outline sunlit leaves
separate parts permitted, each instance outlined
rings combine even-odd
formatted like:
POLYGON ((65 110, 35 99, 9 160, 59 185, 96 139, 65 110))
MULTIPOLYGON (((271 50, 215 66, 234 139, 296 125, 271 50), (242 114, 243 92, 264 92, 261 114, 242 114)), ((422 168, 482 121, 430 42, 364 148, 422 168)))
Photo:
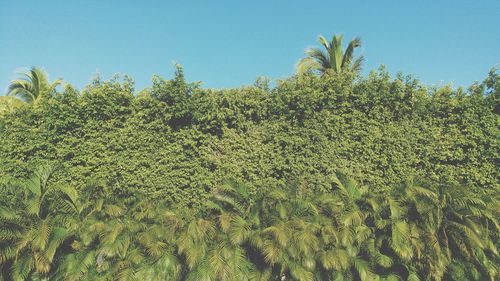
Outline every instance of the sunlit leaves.
POLYGON ((307 57, 300 60, 297 66, 297 72, 300 74, 311 72, 317 72, 324 74, 331 71, 338 73, 348 70, 350 68, 356 71, 360 71, 361 63, 363 58, 359 56, 352 64, 354 49, 361 46, 361 42, 360 38, 356 38, 349 42, 347 49, 344 51, 342 45, 343 35, 334 35, 330 42, 324 37, 320 35, 318 39, 320 43, 326 50, 322 50, 317 48, 310 48, 306 49, 305 53, 307 57))

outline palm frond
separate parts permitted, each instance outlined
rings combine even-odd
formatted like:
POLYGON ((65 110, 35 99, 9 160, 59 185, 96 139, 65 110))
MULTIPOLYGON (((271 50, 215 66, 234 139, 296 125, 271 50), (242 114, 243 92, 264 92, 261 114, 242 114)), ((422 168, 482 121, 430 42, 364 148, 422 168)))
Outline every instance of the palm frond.
POLYGON ((343 52, 342 45, 343 36, 341 35, 333 35, 331 43, 330 42, 331 48, 327 51, 329 51, 330 59, 330 64, 334 70, 335 72, 340 73, 342 69, 343 52))
POLYGON ((350 66, 353 58, 354 49, 361 46, 361 39, 358 37, 357 37, 352 40, 349 43, 343 56, 342 64, 342 68, 346 68, 350 66))
POLYGON ((302 59, 297 63, 296 70, 298 74, 303 74, 308 73, 313 71, 317 71, 321 70, 321 63, 317 61, 313 58, 308 57, 302 59))

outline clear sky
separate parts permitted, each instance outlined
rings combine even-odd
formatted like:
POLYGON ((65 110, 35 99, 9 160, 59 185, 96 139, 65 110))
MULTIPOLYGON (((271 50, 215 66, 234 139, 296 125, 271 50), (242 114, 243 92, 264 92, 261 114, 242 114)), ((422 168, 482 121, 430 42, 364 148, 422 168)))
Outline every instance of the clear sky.
POLYGON ((303 55, 304 48, 317 44, 317 35, 322 34, 329 38, 334 33, 343 33, 346 40, 359 36, 363 39, 363 46, 357 53, 365 56, 364 74, 384 63, 392 74, 398 71, 416 76, 425 83, 435 85, 451 83, 455 86, 466 86, 483 79, 491 67, 500 65, 500 0, 462 1, 276 1, 270 0, 254 1, 208 1, 56 0, 0 0, 0 93, 4 93, 16 70, 22 67, 39 66, 46 70, 52 79, 61 77, 79 88, 87 84, 97 70, 105 80, 118 72, 131 75, 136 81, 137 90, 149 85, 153 74, 158 74, 166 78, 173 77, 172 60, 182 64, 189 81, 201 81, 204 87, 235 87, 253 83, 258 76, 267 76, 274 80, 292 75, 296 63, 303 55))

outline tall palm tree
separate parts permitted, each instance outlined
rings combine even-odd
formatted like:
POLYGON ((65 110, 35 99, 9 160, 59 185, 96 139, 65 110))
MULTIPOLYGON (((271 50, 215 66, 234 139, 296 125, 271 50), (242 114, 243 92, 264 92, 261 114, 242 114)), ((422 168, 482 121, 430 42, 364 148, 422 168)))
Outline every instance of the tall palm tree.
POLYGON ((350 41, 344 53, 342 46, 343 35, 333 35, 331 42, 321 35, 320 34, 319 39, 320 44, 327 50, 322 50, 318 48, 310 48, 306 49, 305 53, 307 57, 300 60, 297 66, 297 73, 302 74, 308 72, 318 72, 322 75, 329 71, 332 71, 336 73, 340 73, 349 70, 357 72, 361 70, 361 66, 363 59, 362 55, 353 61, 353 55, 355 48, 361 47, 361 39, 357 37, 350 41))
POLYGON ((36 67, 32 67, 28 72, 22 73, 20 78, 12 80, 8 90, 8 95, 12 96, 16 96, 21 99, 30 104, 37 104, 39 100, 46 97, 50 95, 55 91, 56 87, 62 83, 62 79, 58 79, 51 83, 48 80, 47 74, 41 69, 36 67))

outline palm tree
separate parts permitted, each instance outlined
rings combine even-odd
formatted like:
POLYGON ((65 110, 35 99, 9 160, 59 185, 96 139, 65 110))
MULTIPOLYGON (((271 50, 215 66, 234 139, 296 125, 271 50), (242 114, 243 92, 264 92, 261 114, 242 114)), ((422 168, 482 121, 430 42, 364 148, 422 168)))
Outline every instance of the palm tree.
POLYGON ((330 196, 321 204, 324 212, 331 221, 327 226, 322 228, 324 245, 320 258, 321 264, 332 280, 399 280, 394 272, 390 269, 393 260, 379 251, 376 247, 376 236, 369 224, 369 214, 376 205, 366 186, 361 185, 342 173, 338 172, 332 177, 334 188, 330 196))
POLYGON ((316 265, 316 257, 315 253, 320 249, 318 234, 321 226, 318 217, 318 210, 313 198, 309 196, 299 183, 293 183, 283 190, 275 190, 268 200, 272 200, 275 207, 266 208, 265 215, 262 219, 265 224, 262 234, 263 243, 260 247, 265 260, 273 270, 273 275, 278 275, 280 279, 293 280, 314 280, 314 272, 316 265))
POLYGON ((423 183, 420 188, 432 191, 436 194, 434 205, 434 219, 424 220, 427 232, 426 240, 432 239, 440 244, 435 247, 441 247, 443 254, 448 262, 459 261, 465 271, 473 269, 478 273, 466 277, 470 280, 498 280, 500 274, 498 266, 499 257, 497 247, 491 237, 499 232, 499 202, 490 197, 489 194, 482 196, 477 192, 473 191, 470 186, 445 184, 431 185, 423 183))
POLYGON ((16 96, 21 99, 30 104, 37 104, 39 100, 40 100, 50 95, 54 92, 56 87, 62 83, 62 79, 58 79, 51 83, 49 83, 47 75, 44 71, 36 67, 32 67, 29 71, 21 74, 23 76, 18 79, 12 80, 8 90, 8 95, 12 96, 16 96))
POLYGON ((178 280, 182 269, 172 242, 176 241, 174 221, 178 220, 177 216, 161 205, 154 204, 144 198, 142 194, 138 193, 131 195, 131 202, 126 203, 112 195, 100 190, 98 186, 93 183, 85 187, 86 198, 82 198, 80 218, 80 224, 75 234, 76 238, 71 245, 73 252, 66 255, 54 279, 59 280, 178 280))
POLYGON ((246 185, 233 181, 228 181, 215 189, 206 204, 208 213, 201 218, 192 218, 180 235, 178 241, 179 250, 183 255, 188 268, 185 280, 255 280, 254 275, 257 270, 248 255, 249 246, 248 241, 257 234, 255 223, 254 205, 250 203, 250 189, 246 185))
POLYGON ((320 35, 319 39, 320 44, 327 50, 322 50, 318 48, 310 48, 306 49, 305 53, 307 57, 300 60, 297 66, 297 73, 301 74, 309 72, 318 72, 323 75, 327 72, 332 71, 336 73, 340 73, 349 70, 357 72, 361 70, 361 66, 363 59, 362 55, 353 61, 353 57, 354 49, 361 46, 361 39, 358 37, 349 42, 347 49, 343 52, 342 43, 343 35, 333 35, 332 40, 329 41, 320 35))
POLYGON ((498 251, 491 234, 498 233, 498 201, 488 196, 482 197, 466 186, 420 182, 418 183, 408 182, 387 192, 378 198, 378 207, 370 212, 376 231, 378 249, 391 257, 394 263, 405 269, 407 276, 419 276, 434 280, 441 280, 446 277, 455 274, 462 276, 458 279, 477 280, 496 280, 498 276, 498 251))
POLYGON ((78 195, 76 191, 70 187, 51 183, 52 176, 55 171, 54 166, 42 166, 27 180, 7 185, 7 189, 2 192, 2 196, 6 196, 16 200, 16 205, 6 209, 0 209, 0 252, 0 271, 4 272, 14 280, 23 280, 35 278, 48 278, 54 265, 58 258, 56 254, 62 245, 71 235, 71 226, 66 216, 72 216, 74 209, 74 203, 77 199, 78 195))

